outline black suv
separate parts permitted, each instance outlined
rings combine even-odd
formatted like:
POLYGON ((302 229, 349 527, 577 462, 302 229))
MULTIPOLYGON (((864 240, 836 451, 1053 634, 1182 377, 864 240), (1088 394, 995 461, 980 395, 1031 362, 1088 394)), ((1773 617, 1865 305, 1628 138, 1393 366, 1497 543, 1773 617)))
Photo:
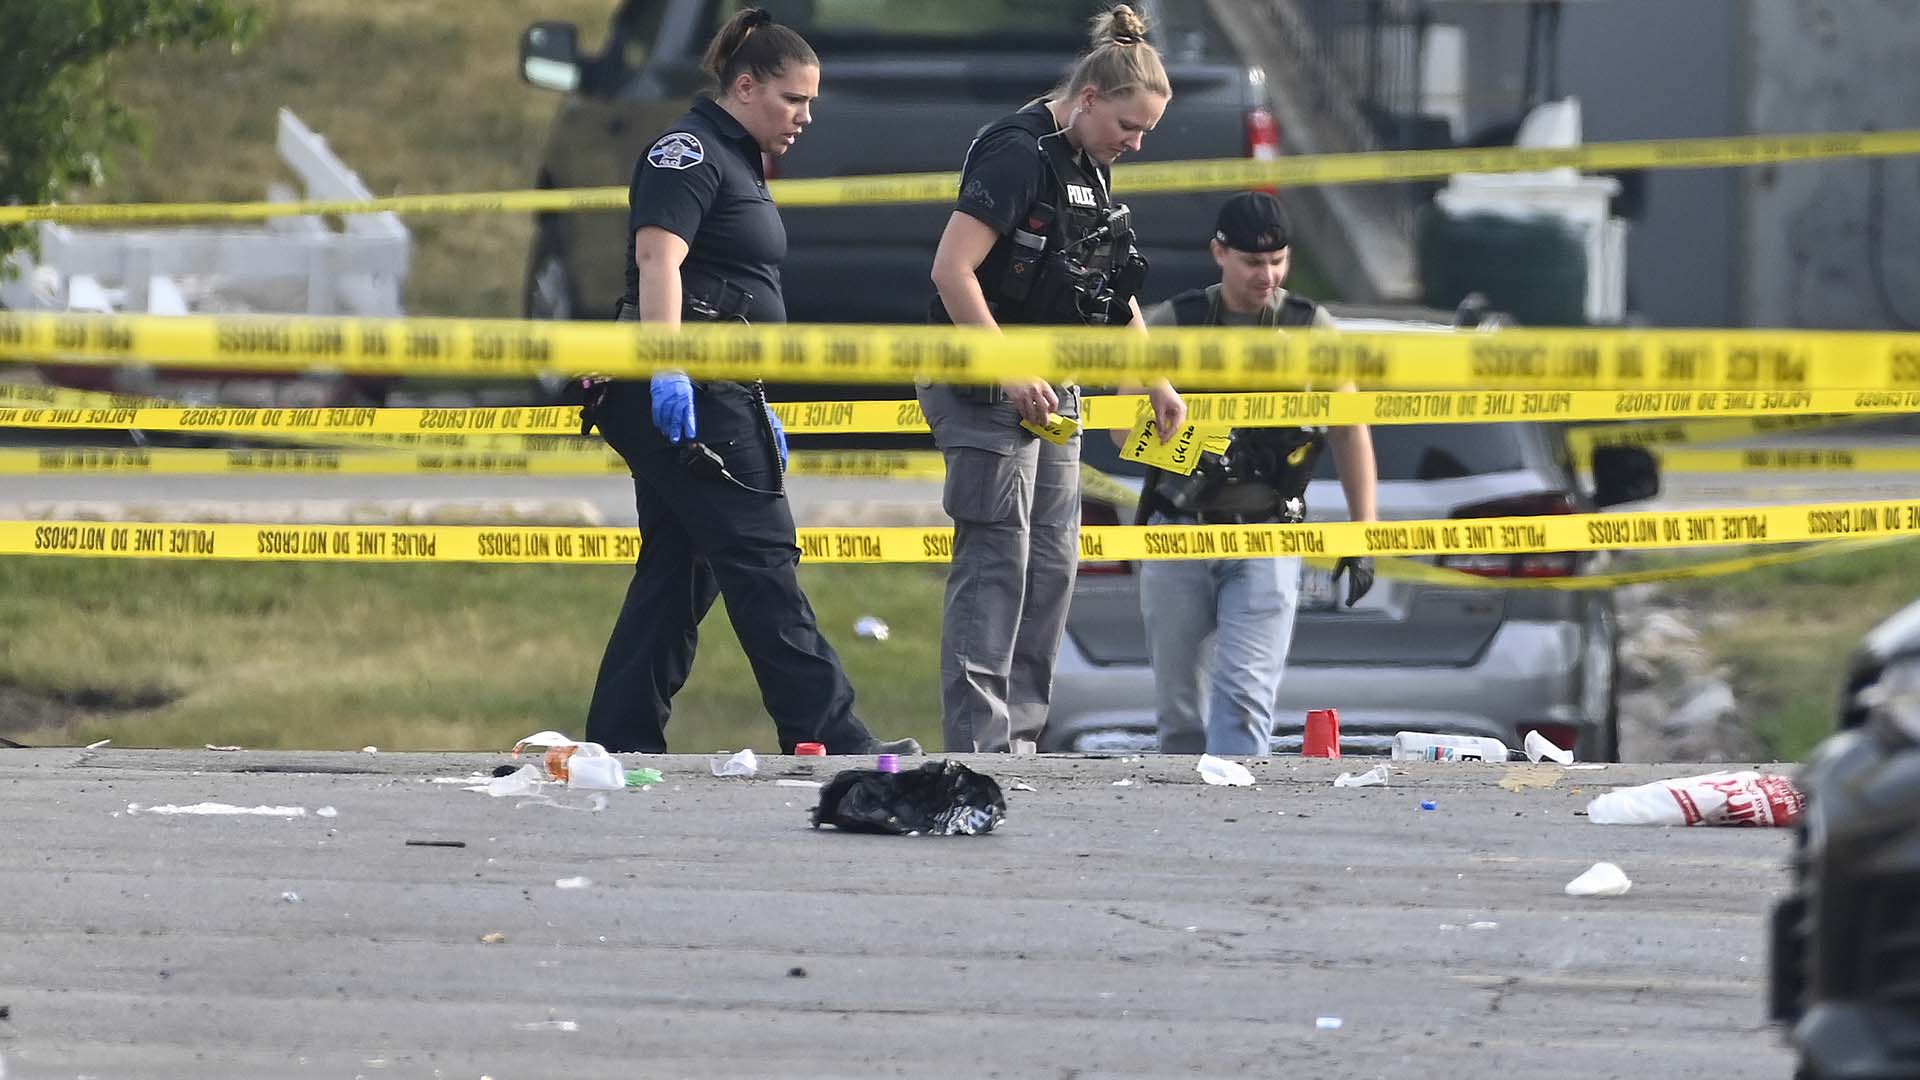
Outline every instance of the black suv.
MULTIPOLYGON (((759 0, 777 19, 803 33, 823 59, 822 96, 809 131, 777 167, 791 178, 957 171, 974 132, 1052 88, 1087 44, 1088 19, 1105 5, 1088 0, 889 0, 759 0)), ((530 84, 565 92, 536 181, 543 189, 626 185, 644 145, 683 112, 705 81, 698 62, 706 41, 739 5, 731 0, 625 0, 597 54, 584 54, 574 25, 548 22, 529 27, 521 42, 522 75, 530 84)), ((925 322, 933 251, 952 207, 948 203, 785 210, 790 247, 783 274, 787 310, 795 322, 925 322)), ((1264 105, 1264 77, 1236 54, 1203 2, 1143 0, 1174 88, 1174 102, 1138 157, 1144 161, 1277 155, 1278 133, 1264 105)), ((541 215, 526 270, 525 311, 529 318, 609 318, 622 285, 625 216, 617 212, 541 215)), ((1218 279, 1206 247, 1221 194, 1128 197, 1151 269, 1143 303, 1218 279)))
POLYGON ((1818 748, 1798 778, 1810 801, 1798 829, 1792 865, 1793 890, 1774 912, 1772 1017, 1788 1026, 1801 1058, 1801 1080, 1909 1080, 1920 1076, 1920 604, 1915 602, 1870 632, 1854 658, 1841 700, 1839 731, 1818 748))

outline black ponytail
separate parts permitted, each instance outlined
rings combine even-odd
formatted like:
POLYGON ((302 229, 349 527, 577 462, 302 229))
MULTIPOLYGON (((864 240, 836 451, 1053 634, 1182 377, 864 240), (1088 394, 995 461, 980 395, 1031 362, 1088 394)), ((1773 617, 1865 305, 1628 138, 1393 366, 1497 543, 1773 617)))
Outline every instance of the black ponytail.
POLYGON ((756 80, 767 80, 781 75, 789 62, 807 66, 819 66, 817 55, 800 34, 788 27, 776 23, 765 8, 748 7, 735 14, 709 43, 701 67, 717 81, 723 95, 742 72, 751 73, 756 80))

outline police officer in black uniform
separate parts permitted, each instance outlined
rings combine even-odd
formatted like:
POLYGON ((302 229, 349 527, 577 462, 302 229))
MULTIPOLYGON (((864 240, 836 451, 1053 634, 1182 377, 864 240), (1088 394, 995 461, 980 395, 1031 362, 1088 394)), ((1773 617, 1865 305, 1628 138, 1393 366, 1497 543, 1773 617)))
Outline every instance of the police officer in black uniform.
MULTIPOLYGON (((692 380, 683 372, 661 372, 649 383, 603 382, 590 386, 584 416, 626 460, 634 476, 642 547, 635 573, 602 662, 587 720, 587 738, 616 751, 663 752, 672 699, 689 675, 700 621, 721 595, 786 753, 802 742, 821 742, 831 754, 920 752, 914 740, 878 741, 853 713, 854 693, 797 580, 797 531, 783 490, 786 438, 759 384, 692 380)), ((625 293, 617 317, 677 327, 682 321, 784 322, 779 265, 786 255, 786 231, 765 182, 761 154, 782 155, 810 122, 820 76, 817 55, 799 34, 774 22, 764 9, 748 9, 733 17, 710 44, 704 64, 720 85, 716 98, 702 99, 640 157, 630 191, 625 293)))
MULTIPOLYGON (((1094 20, 1093 47, 1056 91, 982 130, 966 154, 959 199, 935 254, 933 320, 961 324, 1144 325, 1134 296, 1143 282, 1146 265, 1133 246, 1129 212, 1110 198, 1110 166, 1158 123, 1172 94, 1166 73, 1139 17, 1126 5, 1116 5, 1094 20)), ((1078 436, 1048 441, 1020 424, 1047 425, 1050 414, 1078 418, 1078 388, 1026 377, 994 387, 923 386, 918 395, 947 466, 944 506, 955 525, 954 551, 946 595, 942 656, 943 729, 948 751, 1005 751, 1040 740, 1077 562, 1079 513, 1078 436)), ((1151 391, 1162 431, 1184 423, 1184 403, 1164 382, 1151 391)))

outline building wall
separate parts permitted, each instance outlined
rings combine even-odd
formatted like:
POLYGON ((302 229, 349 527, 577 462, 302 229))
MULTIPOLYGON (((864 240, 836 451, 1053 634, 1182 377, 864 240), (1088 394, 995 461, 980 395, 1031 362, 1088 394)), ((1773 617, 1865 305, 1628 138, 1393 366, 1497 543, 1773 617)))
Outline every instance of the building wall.
MULTIPOLYGON (((1745 211, 1743 306, 1753 325, 1845 329, 1920 329, 1920 157, 1876 161, 1813 163, 1742 170, 1745 211)), ((1920 129, 1920 0, 1763 0, 1749 7, 1746 122, 1756 133, 1920 129)))
MULTIPOLYGON (((1560 35, 1561 90, 1580 97, 1587 141, 1743 135, 1746 121, 1739 103, 1741 89, 1740 40, 1748 4, 1738 0, 1614 0, 1565 6, 1560 35)), ((1724 326, 1742 323, 1737 267, 1740 177, 1735 170, 1655 170, 1644 174, 1644 211, 1629 224, 1628 311, 1657 326, 1724 326)))

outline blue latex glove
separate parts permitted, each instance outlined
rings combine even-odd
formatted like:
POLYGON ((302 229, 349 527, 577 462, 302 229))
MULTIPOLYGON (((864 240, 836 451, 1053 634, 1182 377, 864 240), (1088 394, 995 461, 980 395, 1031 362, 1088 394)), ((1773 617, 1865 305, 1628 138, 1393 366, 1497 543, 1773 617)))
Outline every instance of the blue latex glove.
POLYGON ((651 382, 652 419, 656 427, 672 443, 696 439, 697 433, 692 382, 686 374, 678 372, 663 372, 653 376, 651 382))
POLYGON ((777 413, 768 405, 766 409, 778 454, 779 465, 782 472, 786 472, 788 461, 788 446, 786 434, 777 413))

